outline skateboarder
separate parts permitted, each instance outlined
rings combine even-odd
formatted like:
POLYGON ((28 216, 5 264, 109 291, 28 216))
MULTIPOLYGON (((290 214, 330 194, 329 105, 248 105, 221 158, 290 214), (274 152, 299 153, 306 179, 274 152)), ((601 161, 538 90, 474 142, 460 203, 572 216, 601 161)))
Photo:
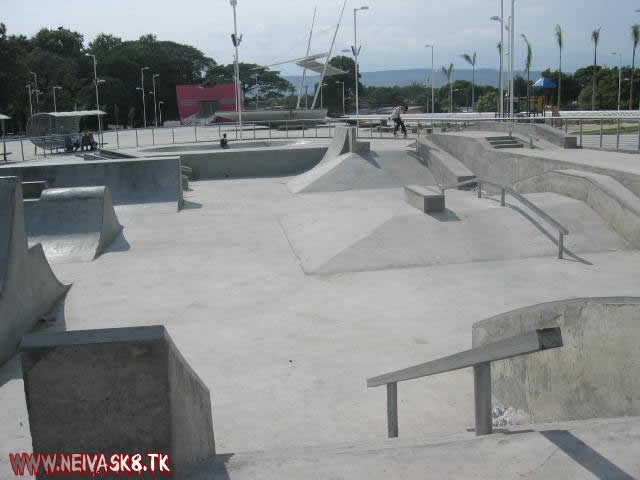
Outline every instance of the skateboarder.
POLYGON ((405 125, 401 117, 401 113, 406 113, 408 109, 407 105, 396 106, 390 118, 394 121, 394 137, 397 137, 397 132, 400 127, 405 138, 407 138, 407 130, 405 125))

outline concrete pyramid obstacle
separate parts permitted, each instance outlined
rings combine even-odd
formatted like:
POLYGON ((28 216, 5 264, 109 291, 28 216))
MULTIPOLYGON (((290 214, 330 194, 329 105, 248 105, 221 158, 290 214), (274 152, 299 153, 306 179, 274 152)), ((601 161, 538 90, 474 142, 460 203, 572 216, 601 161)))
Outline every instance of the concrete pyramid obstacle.
POLYGON ((99 187, 80 187, 44 190, 39 200, 25 202, 25 214, 29 244, 41 243, 49 261, 90 261, 98 257, 111 243, 122 230, 113 207, 110 191, 106 186, 99 187))
POLYGON ((28 248, 25 229, 23 201, 21 185, 15 177, 0 177, 0 252, 0 364, 8 360, 19 343, 22 336, 31 330, 38 320, 53 309, 58 301, 64 296, 70 287, 59 282, 50 268, 41 245, 28 248))

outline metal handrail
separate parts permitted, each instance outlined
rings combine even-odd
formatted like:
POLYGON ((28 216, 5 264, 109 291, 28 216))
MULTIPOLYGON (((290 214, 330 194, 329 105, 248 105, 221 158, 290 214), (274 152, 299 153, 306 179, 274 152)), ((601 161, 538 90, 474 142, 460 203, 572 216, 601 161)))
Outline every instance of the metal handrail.
POLYGON ((478 184, 478 198, 482 197, 482 184, 490 185, 501 190, 501 206, 505 206, 505 199, 506 193, 508 193, 533 211, 544 220, 558 230, 559 237, 558 244, 558 259, 563 259, 564 241, 564 236, 570 234, 569 230, 552 217, 530 201, 510 187, 486 180, 480 179, 473 179, 446 186, 438 185, 443 194, 446 190, 455 188, 471 184, 478 184))
POLYGON ((475 435, 484 435, 492 432, 491 409, 491 362, 502 360, 541 351, 563 346, 561 330, 558 326, 553 328, 539 329, 465 351, 429 362, 367 379, 367 387, 387 386, 387 425, 389 438, 398 437, 398 417, 397 384, 399 382, 415 379, 470 367, 474 369, 475 435))

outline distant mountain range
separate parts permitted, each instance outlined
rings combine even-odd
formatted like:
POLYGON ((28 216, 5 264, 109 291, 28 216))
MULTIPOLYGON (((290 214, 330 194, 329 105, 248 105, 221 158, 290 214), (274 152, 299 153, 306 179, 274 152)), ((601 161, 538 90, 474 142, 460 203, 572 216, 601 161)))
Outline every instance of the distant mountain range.
MULTIPOLYGON (((406 70, 395 70, 368 72, 361 72, 361 82, 367 86, 385 87, 396 86, 407 86, 413 83, 425 83, 431 72, 430 69, 408 69, 406 70)), ((499 76, 499 70, 493 69, 476 69, 475 74, 476 85, 490 85, 498 88, 499 76)), ((454 69, 452 80, 472 80, 472 69, 454 69)), ((435 86, 441 86, 446 84, 446 78, 440 70, 434 70, 435 86)), ((301 76, 283 76, 297 88, 301 80, 301 76)), ((319 81, 319 75, 307 76, 307 81, 310 87, 319 81)), ((530 71, 530 77, 533 82, 541 76, 541 71, 530 71)), ((516 74, 526 78, 526 71, 517 71, 516 74)))

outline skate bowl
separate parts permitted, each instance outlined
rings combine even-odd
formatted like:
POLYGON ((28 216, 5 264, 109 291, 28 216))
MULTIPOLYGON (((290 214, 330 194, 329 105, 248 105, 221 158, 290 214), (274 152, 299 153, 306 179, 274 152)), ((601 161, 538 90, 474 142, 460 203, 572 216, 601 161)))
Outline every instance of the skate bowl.
POLYGON ((218 144, 214 142, 138 149, 135 154, 142 157, 149 154, 155 157, 166 155, 178 155, 182 165, 192 168, 194 180, 234 178, 258 178, 279 177, 296 175, 311 169, 318 164, 327 150, 326 144, 300 140, 275 140, 273 141, 231 142, 230 149, 222 149, 218 144))
POLYGON ((180 158, 176 156, 160 158, 98 160, 87 162, 81 159, 67 160, 57 159, 36 164, 0 166, 0 175, 17 176, 22 182, 33 181, 46 181, 49 188, 58 188, 100 186, 108 187, 115 205, 174 202, 181 208, 183 201, 180 158))
POLYGON ((55 262, 90 261, 102 254, 122 230, 113 207, 111 196, 108 187, 80 187, 44 190, 39 200, 25 201, 25 219, 29 244, 41 243, 48 261, 55 262))
POLYGON ((540 304, 508 312, 476 323, 473 327, 473 347, 500 340, 532 329, 558 327, 562 328, 564 347, 553 351, 542 352, 538 355, 500 361, 492 364, 492 386, 494 399, 500 404, 522 410, 532 416, 534 422, 543 422, 640 415, 640 377, 629 373, 640 370, 640 297, 608 297, 604 298, 580 298, 540 304))
POLYGON ((8 360, 15 350, 24 334, 30 331, 41 318, 52 310, 65 295, 70 287, 59 282, 50 268, 41 245, 28 248, 25 228, 22 192, 20 182, 14 177, 0 177, 0 203, 4 206, 0 211, 0 365, 8 360))

